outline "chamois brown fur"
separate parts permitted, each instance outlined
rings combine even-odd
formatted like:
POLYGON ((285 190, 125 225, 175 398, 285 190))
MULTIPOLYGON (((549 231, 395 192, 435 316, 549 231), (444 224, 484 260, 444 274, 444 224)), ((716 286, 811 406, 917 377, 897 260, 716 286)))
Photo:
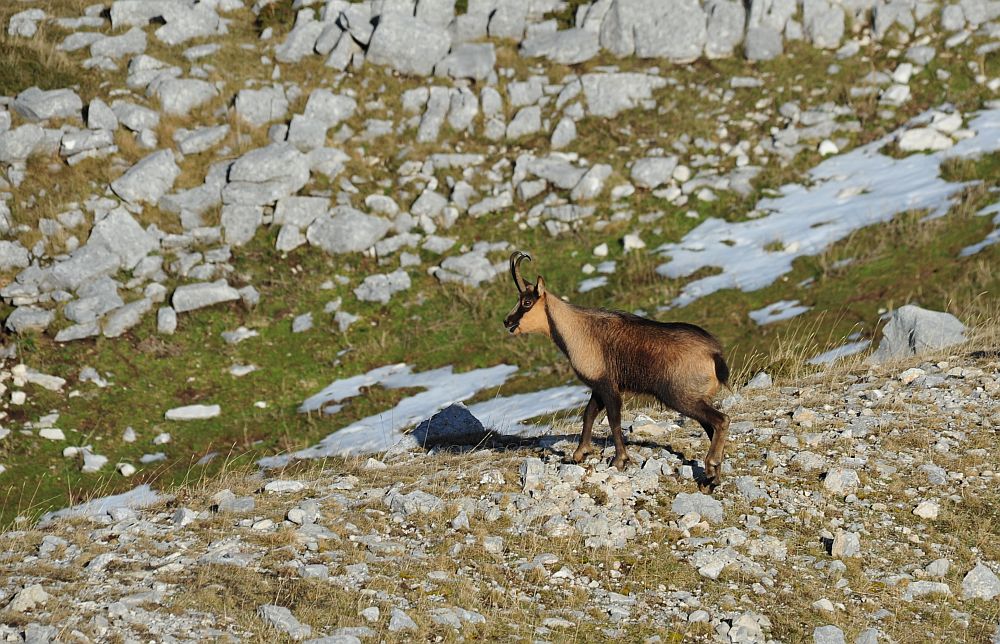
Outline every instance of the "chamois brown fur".
POLYGON ((621 469, 629 461, 621 428, 622 395, 628 393, 653 396, 663 404, 699 422, 708 434, 711 444, 705 463, 705 476, 701 488, 711 490, 720 483, 724 445, 730 420, 711 403, 720 386, 727 385, 729 374, 721 345, 716 338, 702 328, 692 324, 659 322, 624 312, 574 306, 548 292, 541 276, 533 286, 520 277, 519 264, 527 255, 515 252, 511 259, 511 273, 519 292, 518 303, 503 322, 512 334, 537 333, 549 336, 568 358, 576 374, 593 392, 584 414, 581 441, 572 458, 579 463, 592 451, 591 438, 593 425, 600 412, 606 410, 616 449, 613 465, 621 469))

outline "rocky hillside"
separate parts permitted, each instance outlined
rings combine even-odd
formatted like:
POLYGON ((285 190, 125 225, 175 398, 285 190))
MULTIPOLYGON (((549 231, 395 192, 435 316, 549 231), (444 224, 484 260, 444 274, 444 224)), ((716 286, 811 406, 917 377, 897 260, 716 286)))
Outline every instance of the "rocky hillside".
POLYGON ((272 639, 276 637, 552 639, 679 637, 794 640, 839 637, 990 640, 997 624, 996 339, 982 339, 1000 315, 1000 0, 826 0, 20 0, 0 3, 0 516, 2 632, 13 639, 272 639), (552 291, 578 303, 700 324, 722 339, 738 393, 724 403, 736 421, 726 482, 714 499, 694 494, 705 445, 699 430, 662 411, 632 410, 637 466, 618 474, 597 458, 581 468, 560 465, 586 395, 557 349, 538 338, 508 338, 500 322, 515 300, 505 261, 514 248, 528 251, 552 291), (962 348, 903 368, 890 361, 946 345, 962 348), (439 454, 414 449, 441 427, 454 429, 439 454), (488 431, 481 449, 457 450, 453 443, 488 431))
POLYGON ((840 642, 1000 641, 1000 440, 1000 375, 996 353, 964 348, 951 355, 876 368, 838 369, 795 381, 753 384, 730 396, 723 405, 734 420, 724 482, 713 497, 699 494, 694 481, 706 443, 701 428, 664 411, 640 410, 627 414, 633 464, 623 473, 606 466, 614 447, 580 466, 563 463, 576 444, 577 422, 561 423, 550 435, 520 447, 397 450, 381 458, 335 459, 270 476, 236 471, 157 494, 107 500, 48 517, 41 525, 3 534, 0 550, 0 634, 9 641, 66 642, 216 640, 341 642, 413 640, 813 641, 824 644, 840 642))

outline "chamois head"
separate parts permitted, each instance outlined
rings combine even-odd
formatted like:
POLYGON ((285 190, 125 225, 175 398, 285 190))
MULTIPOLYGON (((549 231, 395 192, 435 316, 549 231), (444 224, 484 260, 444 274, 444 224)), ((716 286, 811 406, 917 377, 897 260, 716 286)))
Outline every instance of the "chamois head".
POLYGON ((545 288, 544 280, 539 276, 534 285, 527 283, 520 274, 520 263, 526 259, 531 262, 531 257, 520 251, 515 251, 510 258, 510 270, 512 278, 518 290, 518 301, 504 321, 504 325, 510 333, 517 335, 523 333, 549 333, 549 324, 545 309, 545 301, 547 294, 545 288))

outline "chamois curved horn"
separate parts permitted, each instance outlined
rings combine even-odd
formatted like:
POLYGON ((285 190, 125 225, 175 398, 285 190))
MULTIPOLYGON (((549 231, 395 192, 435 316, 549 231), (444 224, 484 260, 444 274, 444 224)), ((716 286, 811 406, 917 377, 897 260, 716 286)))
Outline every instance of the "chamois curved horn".
POLYGON ((520 251, 515 251, 510 258, 510 271, 516 287, 517 287, 520 294, 526 289, 526 283, 520 273, 519 264, 525 259, 532 262, 532 258, 527 254, 520 251))

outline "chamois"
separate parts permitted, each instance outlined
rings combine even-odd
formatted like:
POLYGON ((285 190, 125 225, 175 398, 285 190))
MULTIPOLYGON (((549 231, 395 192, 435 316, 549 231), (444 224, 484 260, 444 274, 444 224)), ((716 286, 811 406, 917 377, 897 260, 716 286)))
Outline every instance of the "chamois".
POLYGON ((583 428, 579 444, 572 456, 573 462, 580 463, 592 452, 591 437, 594 422, 601 411, 606 410, 615 446, 614 467, 622 469, 630 459, 625 447, 621 425, 622 393, 650 394, 665 405, 699 422, 712 442, 705 460, 705 479, 698 484, 703 491, 711 491, 720 483, 724 446, 730 422, 728 417, 713 406, 713 397, 722 385, 728 386, 729 369, 723 357, 721 344, 708 332, 693 324, 660 322, 624 312, 571 305, 549 292, 541 275, 532 286, 520 275, 520 263, 531 257, 516 250, 510 257, 510 272, 518 291, 518 302, 503 323, 511 334, 536 333, 547 335, 568 358, 575 373, 591 390, 591 397, 583 415, 583 428))

